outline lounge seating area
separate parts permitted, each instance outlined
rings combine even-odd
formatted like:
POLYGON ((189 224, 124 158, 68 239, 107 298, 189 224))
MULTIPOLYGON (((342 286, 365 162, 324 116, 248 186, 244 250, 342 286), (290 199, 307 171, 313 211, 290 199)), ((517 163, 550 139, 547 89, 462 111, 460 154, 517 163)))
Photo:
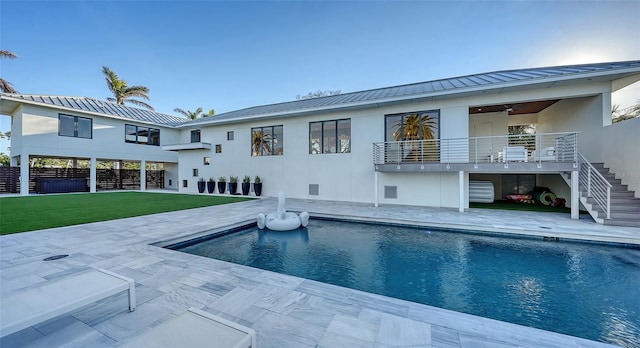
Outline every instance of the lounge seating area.
POLYGON ((135 282, 131 279, 104 269, 95 269, 80 274, 53 281, 47 281, 43 285, 34 287, 27 290, 14 293, 0 299, 0 338, 53 318, 67 313, 124 291, 129 291, 129 311, 136 310, 135 282))

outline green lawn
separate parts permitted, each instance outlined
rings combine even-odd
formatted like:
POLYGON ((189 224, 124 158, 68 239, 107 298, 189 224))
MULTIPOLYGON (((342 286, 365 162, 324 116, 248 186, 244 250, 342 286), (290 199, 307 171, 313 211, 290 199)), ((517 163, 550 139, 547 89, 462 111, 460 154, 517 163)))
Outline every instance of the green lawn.
POLYGON ((162 193, 124 192, 48 195, 21 197, 10 197, 0 198, 0 235, 101 221, 173 211, 244 201, 254 199, 245 197, 227 197, 208 195, 193 195, 162 193))

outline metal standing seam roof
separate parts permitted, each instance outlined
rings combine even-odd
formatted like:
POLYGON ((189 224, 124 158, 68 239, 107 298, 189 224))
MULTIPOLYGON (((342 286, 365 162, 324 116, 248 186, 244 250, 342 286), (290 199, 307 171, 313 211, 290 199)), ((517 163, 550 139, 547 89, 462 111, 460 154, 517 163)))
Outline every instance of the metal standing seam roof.
POLYGON ((613 72, 617 70, 630 69, 640 72, 640 60, 633 61, 602 63, 522 69, 498 71, 436 80, 382 88, 309 99, 252 107, 215 115, 211 118, 204 118, 184 123, 183 126, 202 125, 230 120, 299 112, 357 104, 381 101, 388 99, 416 96, 423 96, 443 92, 452 92, 475 88, 495 88, 501 85, 533 82, 557 78, 572 77, 578 78, 589 74, 613 72))
POLYGON ((58 106, 87 112, 104 114, 108 116, 114 116, 142 122, 173 127, 188 121, 184 118, 160 113, 153 111, 115 104, 111 102, 85 97, 48 96, 42 95, 5 94, 3 96, 49 105, 58 106))
POLYGON ((588 64, 509 70, 484 73, 408 84, 348 93, 318 98, 308 99, 251 107, 196 120, 189 120, 179 117, 113 103, 86 97, 75 97, 9 94, 1 94, 7 97, 101 114, 172 127, 189 126, 200 126, 248 118, 276 116, 358 105, 415 97, 425 97, 442 93, 464 92, 468 90, 486 89, 517 84, 532 83, 567 78, 579 78, 584 76, 613 73, 620 70, 631 70, 631 73, 640 73, 640 60, 631 61, 588 64))

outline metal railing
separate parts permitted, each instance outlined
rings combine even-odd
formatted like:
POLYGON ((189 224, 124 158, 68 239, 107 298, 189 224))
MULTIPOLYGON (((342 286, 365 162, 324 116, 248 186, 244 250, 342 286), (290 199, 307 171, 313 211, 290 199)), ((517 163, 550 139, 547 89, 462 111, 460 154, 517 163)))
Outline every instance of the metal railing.
POLYGON ((610 220, 610 212, 611 190, 612 186, 602 174, 581 154, 579 154, 580 163, 579 180, 579 185, 584 192, 583 192, 587 197, 591 197, 599 208, 606 214, 606 218, 610 220))
POLYGON ((506 165, 510 162, 570 162, 578 165, 578 132, 565 132, 561 133, 529 134, 500 136, 442 139, 401 141, 381 142, 373 144, 373 164, 432 163, 467 163, 471 164, 486 163, 502 163, 506 165))

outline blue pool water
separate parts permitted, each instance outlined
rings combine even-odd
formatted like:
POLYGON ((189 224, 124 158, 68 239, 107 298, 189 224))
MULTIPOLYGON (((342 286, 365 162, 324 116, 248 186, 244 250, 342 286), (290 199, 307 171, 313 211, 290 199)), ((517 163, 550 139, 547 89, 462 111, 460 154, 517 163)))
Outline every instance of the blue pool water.
POLYGON ((640 347, 640 250, 593 244, 544 241, 540 239, 500 237, 403 227, 320 220, 312 220, 308 228, 289 232, 262 231, 254 227, 176 250, 254 267, 453 310, 629 347, 640 347))

